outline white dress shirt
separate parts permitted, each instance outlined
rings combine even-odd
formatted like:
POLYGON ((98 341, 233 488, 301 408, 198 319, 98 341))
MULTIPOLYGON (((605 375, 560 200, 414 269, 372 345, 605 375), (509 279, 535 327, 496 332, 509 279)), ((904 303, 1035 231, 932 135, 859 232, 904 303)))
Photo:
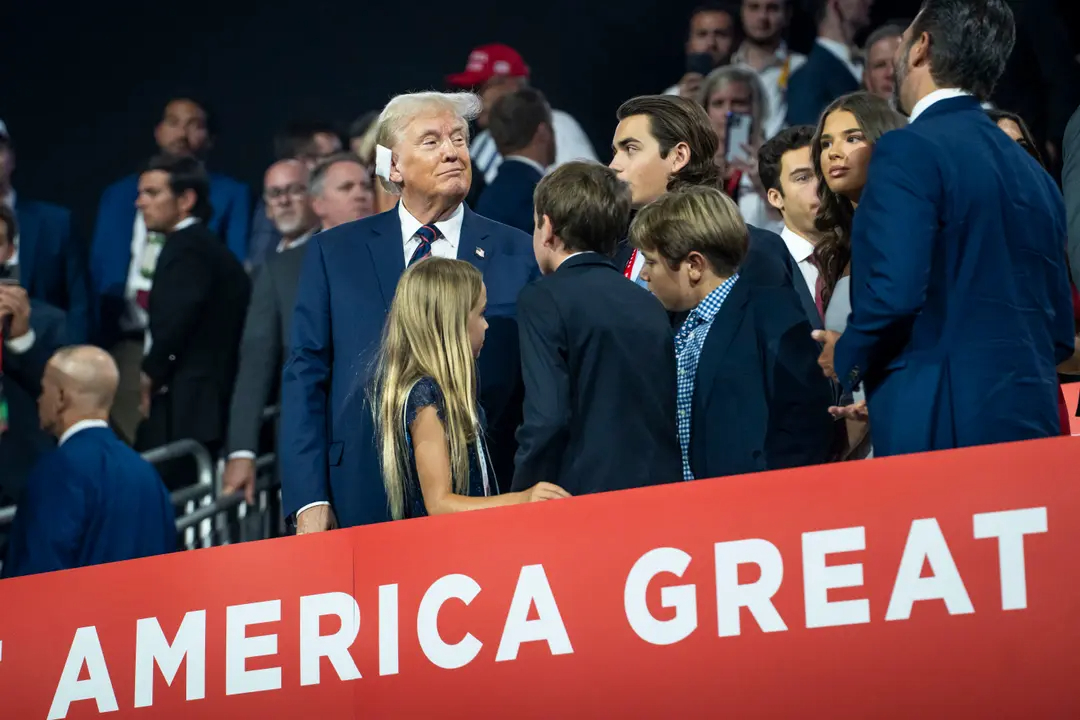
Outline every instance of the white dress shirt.
POLYGON ((863 67, 855 63, 853 60, 851 48, 843 43, 828 38, 818 37, 815 42, 828 51, 844 64, 852 74, 856 81, 861 83, 863 76, 863 67))
MULTIPOLYGON (((554 167, 573 160, 597 161, 597 157, 590 141, 578 122, 571 115, 559 110, 552 110, 552 128, 555 140, 556 152, 554 167)), ((475 172, 483 173, 486 184, 491 184, 497 175, 499 166, 503 160, 489 131, 485 129, 475 137, 470 147, 470 154, 472 158, 475 172)))
MULTIPOLYGON (((15 267, 19 265, 19 235, 17 231, 15 236, 9 239, 13 247, 13 252, 10 258, 4 264, 5 267, 15 267)), ((16 191, 12 188, 2 202, 14 213, 16 205, 16 191)))
POLYGON ((796 262, 810 292, 812 298, 815 297, 817 283, 819 275, 819 268, 812 262, 814 245, 785 225, 780 234, 791 256, 796 262))
POLYGON ((913 122, 930 107, 934 104, 941 101, 961 97, 969 96, 972 94, 963 90, 952 88, 947 88, 934 91, 924 97, 916 103, 909 117, 909 123, 913 122))
POLYGON ((302 246, 312 237, 315 232, 315 227, 313 229, 291 241, 286 241, 283 237, 279 242, 276 248, 276 253, 281 253, 287 250, 294 249, 302 246))
POLYGON ((109 428, 107 421, 96 419, 89 419, 76 422, 63 433, 58 442, 58 447, 62 445, 80 431, 92 428, 109 428))

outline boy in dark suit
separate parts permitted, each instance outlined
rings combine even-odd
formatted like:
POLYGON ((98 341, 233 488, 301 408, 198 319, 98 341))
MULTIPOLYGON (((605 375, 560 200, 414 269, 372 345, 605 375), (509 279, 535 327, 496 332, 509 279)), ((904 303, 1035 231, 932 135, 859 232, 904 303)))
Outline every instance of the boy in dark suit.
POLYGON ((535 196, 534 252, 544 277, 526 287, 519 296, 518 309, 525 396, 524 421, 517 434, 518 446, 513 490, 525 490, 540 481, 557 483, 573 495, 672 482, 680 477, 675 411, 675 358, 672 332, 664 308, 644 289, 626 281, 610 259, 629 222, 632 192, 613 170, 594 164, 576 162, 561 166, 539 183, 535 196))
POLYGON ((49 360, 42 378, 39 410, 42 427, 57 438, 59 447, 38 460, 20 499, 3 568, 4 578, 157 555, 175 550, 176 536, 173 508, 168 494, 153 466, 124 444, 108 426, 107 419, 119 378, 115 363, 105 351, 89 346, 62 348, 49 360))
POLYGON ((826 462, 834 429, 828 411, 832 398, 831 387, 816 366, 817 349, 806 314, 790 289, 745 282, 738 270, 747 253, 748 231, 734 203, 716 188, 694 187, 670 193, 640 210, 631 228, 630 239, 646 258, 642 274, 657 297, 670 312, 691 311, 676 335, 678 436, 682 452, 682 471, 685 481, 826 462))

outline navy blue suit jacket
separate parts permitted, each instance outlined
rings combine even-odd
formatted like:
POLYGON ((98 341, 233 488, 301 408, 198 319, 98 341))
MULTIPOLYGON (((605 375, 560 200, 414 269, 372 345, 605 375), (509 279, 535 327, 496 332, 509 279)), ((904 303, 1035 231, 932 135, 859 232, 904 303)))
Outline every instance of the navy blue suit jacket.
POLYGON ((534 228, 534 216, 533 193, 543 175, 530 164, 511 158, 505 158, 495 180, 485 189, 477 207, 477 212, 483 216, 532 235, 534 228))
POLYGON ((789 126, 802 125, 816 125, 821 114, 830 103, 841 96, 859 90, 861 85, 846 65, 831 52, 816 41, 805 63, 790 76, 787 89, 787 112, 786 121, 789 126))
POLYGON ((170 497, 155 469, 107 428, 93 427, 77 432, 58 448, 40 459, 33 471, 18 505, 2 575, 12 577, 151 556, 173 551, 176 547, 175 519, 170 497))
POLYGON ((1062 198, 1050 176, 1022 149, 988 119, 975 98, 963 97, 936 102, 906 128, 886 133, 876 145, 852 231, 852 315, 835 351, 835 369, 846 390, 866 381, 875 455, 890 455, 1054 436, 1059 434, 1057 364, 1073 354, 1073 307, 1065 262, 1066 224, 1062 198))
MULTIPOLYGON (((392 210, 319 233, 309 241, 298 288, 292 324, 291 350, 283 372, 282 417, 279 448, 282 465, 284 514, 288 517, 312 502, 331 501, 340 526, 354 526, 390 519, 374 440, 374 426, 367 396, 368 382, 381 338, 385 318, 405 266, 404 247, 397 208, 392 210)), ((465 207, 457 256, 482 270, 487 290, 488 334, 479 361, 480 399, 489 422, 489 433, 510 412, 510 399, 521 385, 516 310, 517 296, 526 283, 540 275, 528 236, 478 215, 465 207)))
POLYGON ((67 343, 65 325, 65 313, 37 300, 31 300, 30 323, 36 337, 33 347, 22 354, 16 354, 6 347, 3 353, 3 393, 8 402, 9 427, 0 437, 0 506, 14 504, 21 493, 31 469, 40 456, 55 447, 54 438, 41 430, 36 402, 40 392, 40 384, 46 363, 55 351, 67 343))
MULTIPOLYGON (((124 293, 131 261, 131 245, 136 213, 135 202, 138 192, 138 175, 131 175, 109 186, 101 196, 90 252, 90 272, 97 324, 95 330, 99 343, 107 346, 118 339, 118 324, 125 307, 124 293)), ((212 207, 212 217, 208 226, 219 238, 223 238, 232 252, 242 262, 246 259, 250 217, 250 198, 247 186, 227 176, 210 173, 210 203, 212 207)))
POLYGON ((89 338, 91 314, 86 255, 83 246, 75 240, 72 234, 71 214, 68 209, 49 203, 18 199, 15 208, 19 229, 19 278, 30 297, 44 302, 66 312, 67 342, 73 344, 85 343, 89 338))
POLYGON ((695 478, 700 479, 824 463, 828 460, 834 436, 834 422, 827 412, 833 400, 832 386, 817 366, 819 347, 811 337, 811 327, 796 296, 786 288, 755 285, 740 277, 718 312, 702 348, 694 388, 689 449, 690 466, 695 478))

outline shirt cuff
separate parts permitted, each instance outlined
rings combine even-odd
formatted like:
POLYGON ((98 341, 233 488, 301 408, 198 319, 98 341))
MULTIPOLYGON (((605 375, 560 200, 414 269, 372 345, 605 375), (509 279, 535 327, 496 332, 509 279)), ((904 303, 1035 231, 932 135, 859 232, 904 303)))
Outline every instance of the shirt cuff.
POLYGON ((331 504, 326 501, 318 501, 306 505, 302 507, 297 511, 295 516, 298 520, 301 514, 307 510, 317 506, 327 505, 331 504))
POLYGON ((256 458, 256 454, 253 452, 245 450, 241 450, 230 453, 228 456, 228 460, 237 459, 252 459, 252 460, 256 458))
POLYGON ((34 345, 36 341, 36 334, 32 328, 27 333, 20 337, 5 341, 6 346, 15 354, 22 354, 30 350, 34 345))

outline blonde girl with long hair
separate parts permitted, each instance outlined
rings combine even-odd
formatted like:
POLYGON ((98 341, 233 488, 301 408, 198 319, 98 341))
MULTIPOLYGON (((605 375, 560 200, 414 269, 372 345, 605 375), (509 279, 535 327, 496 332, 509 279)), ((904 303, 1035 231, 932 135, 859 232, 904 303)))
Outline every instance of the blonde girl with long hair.
POLYGON ((401 519, 558 498, 569 496, 562 488, 542 482, 524 492, 499 494, 483 436, 484 417, 477 401, 477 374, 475 360, 483 345, 487 324, 485 319, 486 293, 481 273, 466 261, 430 257, 410 267, 401 277, 387 319, 371 390, 379 457, 392 518, 401 519))

